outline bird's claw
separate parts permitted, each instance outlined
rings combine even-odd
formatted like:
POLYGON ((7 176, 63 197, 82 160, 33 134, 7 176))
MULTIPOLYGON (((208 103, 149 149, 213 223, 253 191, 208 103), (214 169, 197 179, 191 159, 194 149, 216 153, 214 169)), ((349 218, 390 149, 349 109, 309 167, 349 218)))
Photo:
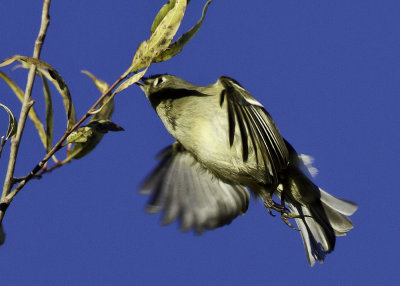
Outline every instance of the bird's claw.
POLYGON ((299 229, 293 226, 288 219, 289 218, 301 218, 301 216, 293 214, 293 213, 286 212, 282 212, 281 214, 281 218, 285 223, 288 226, 294 230, 299 231, 299 229))
POLYGON ((268 212, 271 216, 275 217, 275 213, 274 215, 271 210, 273 210, 281 213, 285 211, 285 207, 280 204, 279 204, 272 200, 271 196, 268 196, 266 200, 265 199, 264 204, 268 212))
POLYGON ((269 214, 274 217, 277 215, 273 214, 271 210, 281 213, 281 218, 287 226, 288 226, 294 230, 300 231, 299 230, 299 229, 292 225, 288 219, 293 219, 300 218, 302 219, 306 217, 312 217, 308 215, 297 215, 292 213, 286 208, 284 204, 284 200, 282 199, 280 204, 276 203, 269 194, 264 202, 264 204, 269 214))

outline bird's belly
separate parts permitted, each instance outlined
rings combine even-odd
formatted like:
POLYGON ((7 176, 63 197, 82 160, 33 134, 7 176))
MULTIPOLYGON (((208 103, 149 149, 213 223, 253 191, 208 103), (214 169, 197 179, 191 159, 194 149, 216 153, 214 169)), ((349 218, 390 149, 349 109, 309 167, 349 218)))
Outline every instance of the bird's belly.
POLYGON ((176 132, 176 138, 187 150, 191 151, 202 164, 216 175, 226 180, 246 185, 254 184, 254 181, 261 182, 265 180, 265 170, 257 164, 254 153, 254 150, 250 147, 248 159, 245 163, 243 160, 242 146, 239 129, 236 130, 233 145, 230 147, 228 129, 228 120, 227 115, 223 108, 218 105, 216 109, 204 116, 204 114, 195 114, 191 118, 195 118, 188 124, 178 124, 181 126, 186 126, 186 128, 180 128, 180 132, 176 132))

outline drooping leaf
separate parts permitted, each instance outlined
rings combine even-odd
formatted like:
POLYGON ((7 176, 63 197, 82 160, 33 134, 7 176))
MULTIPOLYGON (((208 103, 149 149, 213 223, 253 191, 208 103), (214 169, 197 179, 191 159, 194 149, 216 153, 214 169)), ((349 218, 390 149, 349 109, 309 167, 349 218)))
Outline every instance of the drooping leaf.
MULTIPOLYGON (((47 142, 45 129, 44 128, 33 106, 32 106, 28 114, 29 117, 33 123, 38 132, 39 135, 42 142, 46 149, 46 142, 47 142)), ((0 77, 3 79, 16 95, 21 102, 22 104, 24 100, 24 93, 20 87, 6 75, 2 72, 0 70, 0 77)))
POLYGON ((114 96, 116 95, 107 95, 103 100, 100 106, 96 111, 96 112, 90 121, 109 120, 110 120, 112 115, 114 111, 114 96))
POLYGON ((41 69, 41 71, 45 77, 53 83, 56 87, 62 96, 67 116, 67 129, 71 128, 76 122, 76 117, 74 108, 72 102, 71 96, 68 88, 64 80, 54 68, 49 64, 41 60, 19 55, 16 55, 8 59, 7 59, 0 64, 0 67, 6 66, 16 61, 23 63, 23 67, 34 65, 41 69))
POLYGON ((67 160, 68 161, 71 159, 79 159, 90 153, 100 142, 105 134, 109 131, 123 131, 124 129, 118 125, 114 123, 109 120, 101 120, 99 121, 92 121, 86 126, 79 128, 75 131, 70 134, 67 138, 67 143, 75 143, 75 144, 67 160))
POLYGON ((181 52, 184 47, 195 35, 199 30, 202 24, 206 14, 209 4, 214 0, 209 0, 205 5, 203 9, 201 18, 200 19, 197 24, 193 26, 190 30, 183 34, 178 40, 171 44, 170 45, 167 49, 160 53, 153 61, 154 62, 160 62, 165 61, 173 57, 179 53, 181 52))
MULTIPOLYGON (((84 126, 73 132, 67 137, 67 144, 75 144, 68 157, 64 162, 66 162, 72 159, 79 159, 90 153, 101 141, 104 135, 109 131, 122 131, 123 128, 110 121, 114 110, 114 98, 115 94, 111 95, 107 95, 102 101, 95 114, 90 120, 88 125, 84 126)), ((93 75, 86 71, 82 71, 91 78, 99 90, 103 93, 109 88, 108 84, 98 79, 93 75)))
MULTIPOLYGON (((98 110, 95 114, 90 121, 109 120, 110 120, 114 110, 114 103, 113 98, 110 94, 103 99, 103 100, 98 110)), ((103 93, 108 90, 109 86, 109 84, 95 77, 94 75, 87 71, 83 71, 81 72, 89 76, 92 80, 101 93, 103 93)))
POLYGON ((43 90, 45 102, 46 122, 46 145, 45 147, 48 153, 51 149, 52 145, 53 133, 53 124, 54 126, 53 110, 52 99, 51 94, 48 83, 45 77, 42 73, 38 73, 41 78, 43 83, 43 90))
POLYGON ((108 83, 101 80, 97 78, 91 73, 89 71, 83 70, 82 73, 85 74, 91 78, 94 83, 101 93, 103 93, 109 88, 109 84, 108 83))
POLYGON ((176 0, 173 8, 167 12, 165 16, 157 26, 157 27, 152 34, 149 40, 142 42, 139 46, 135 54, 131 65, 128 71, 133 72, 141 69, 150 65, 152 61, 156 57, 169 46, 180 25, 185 12, 186 6, 186 0, 176 0))
POLYGON ((57 80, 56 80, 51 76, 49 71, 44 70, 40 70, 47 79, 55 86, 62 98, 66 114, 67 120, 67 129, 70 129, 76 122, 76 115, 72 100, 69 89, 66 85, 64 86, 66 87, 62 88, 57 84, 57 80))
POLYGON ((29 65, 34 65, 38 67, 38 68, 42 68, 48 70, 52 78, 54 78, 57 82, 59 84, 60 88, 64 88, 65 84, 66 85, 64 80, 63 79, 55 69, 49 64, 41 60, 29 57, 19 55, 15 55, 3 61, 0 65, 0 67, 3 67, 8 65, 14 62, 15 61, 26 63, 29 65))
MULTIPOLYGON (((79 159, 90 153, 101 141, 104 135, 109 131, 122 131, 123 128, 110 121, 114 110, 114 95, 108 95, 105 97, 96 111, 95 115, 91 119, 88 125, 84 126, 73 132, 68 136, 67 141, 68 144, 74 143, 75 144, 66 161, 73 159, 79 159)), ((99 90, 103 93, 109 88, 109 85, 105 82, 98 79, 93 75, 87 71, 83 71, 83 73, 89 76, 93 81, 99 90)))
POLYGON ((9 117, 9 121, 8 128, 6 135, 6 140, 7 140, 17 132, 17 122, 13 114, 9 108, 4 105, 0 103, 0 106, 5 109, 8 114, 9 117))

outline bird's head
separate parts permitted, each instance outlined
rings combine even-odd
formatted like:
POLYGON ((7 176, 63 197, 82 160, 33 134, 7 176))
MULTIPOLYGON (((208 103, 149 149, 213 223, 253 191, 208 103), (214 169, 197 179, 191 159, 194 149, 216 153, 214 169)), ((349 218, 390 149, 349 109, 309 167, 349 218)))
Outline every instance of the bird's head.
POLYGON ((152 95, 162 93, 166 91, 170 92, 176 90, 176 91, 181 90, 191 90, 196 89, 196 86, 180 78, 172 75, 166 74, 157 74, 149 77, 143 77, 140 82, 137 83, 144 92, 148 98, 152 95))

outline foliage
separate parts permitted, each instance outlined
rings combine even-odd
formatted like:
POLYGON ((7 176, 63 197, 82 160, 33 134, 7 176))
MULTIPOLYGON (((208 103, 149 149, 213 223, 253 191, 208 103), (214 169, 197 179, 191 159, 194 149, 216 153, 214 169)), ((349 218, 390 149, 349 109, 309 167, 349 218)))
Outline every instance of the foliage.
POLYGON ((203 22, 208 7, 212 0, 206 2, 199 22, 172 44, 173 39, 178 30, 184 16, 189 0, 171 0, 162 7, 156 16, 151 27, 151 33, 149 38, 141 43, 134 54, 133 59, 129 67, 111 86, 87 71, 82 72, 90 77, 101 93, 100 97, 86 113, 78 121, 76 115, 71 93, 66 82, 52 65, 39 59, 40 53, 49 23, 49 12, 50 0, 43 0, 42 23, 36 43, 33 57, 15 55, 5 60, 0 64, 0 68, 18 62, 22 68, 30 69, 25 92, 6 74, 0 70, 0 77, 22 103, 20 118, 18 124, 11 110, 5 105, 0 103, 1 107, 8 113, 9 119, 8 129, 3 137, 1 137, 0 158, 4 146, 9 138, 11 142, 8 167, 0 203, 0 245, 4 242, 5 236, 3 229, 2 222, 5 213, 12 200, 29 181, 62 166, 73 159, 81 159, 94 150, 108 131, 123 131, 122 127, 111 121, 114 110, 114 98, 117 94, 131 85, 138 82, 145 74, 152 63, 165 61, 177 55, 199 30, 203 22), (38 133, 46 152, 45 156, 24 178, 14 178, 14 170, 21 136, 24 130, 27 116, 31 120, 38 133), (53 146, 54 123, 53 96, 49 87, 49 83, 53 84, 61 97, 64 105, 66 116, 66 128, 62 137, 53 146), (45 106, 45 120, 41 122, 30 95, 35 77, 39 77, 42 83, 45 106), (66 156, 63 161, 57 160, 54 155, 66 146, 68 146, 66 156), (48 161, 51 157, 56 163, 49 168, 48 161), (92 117, 86 125, 82 125, 88 117, 92 117))

